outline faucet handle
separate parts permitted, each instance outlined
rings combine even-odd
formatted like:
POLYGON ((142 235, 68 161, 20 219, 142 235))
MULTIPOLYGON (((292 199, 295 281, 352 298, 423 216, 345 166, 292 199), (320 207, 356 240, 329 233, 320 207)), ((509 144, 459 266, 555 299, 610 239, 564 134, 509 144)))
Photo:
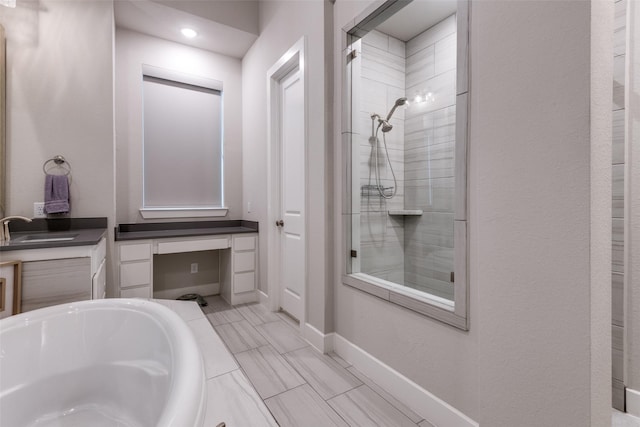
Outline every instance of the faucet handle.
POLYGON ((22 220, 26 222, 33 222, 30 218, 25 217, 16 215, 12 216, 8 216, 4 218, 0 219, 0 225, 1 223, 0 232, 0 241, 7 242, 11 240, 10 235, 9 229, 9 225, 10 221, 14 219, 18 219, 22 220))

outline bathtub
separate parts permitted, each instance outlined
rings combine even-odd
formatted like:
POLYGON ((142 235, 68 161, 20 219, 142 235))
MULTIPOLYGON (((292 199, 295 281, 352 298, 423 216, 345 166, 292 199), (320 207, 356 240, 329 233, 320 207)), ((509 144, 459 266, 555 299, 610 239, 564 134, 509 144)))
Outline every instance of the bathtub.
POLYGON ((24 313, 0 320, 0 426, 168 426, 181 427, 201 426, 204 418, 206 396, 204 368, 200 351, 193 335, 186 323, 171 310, 153 301, 128 299, 103 299, 53 306, 24 313))

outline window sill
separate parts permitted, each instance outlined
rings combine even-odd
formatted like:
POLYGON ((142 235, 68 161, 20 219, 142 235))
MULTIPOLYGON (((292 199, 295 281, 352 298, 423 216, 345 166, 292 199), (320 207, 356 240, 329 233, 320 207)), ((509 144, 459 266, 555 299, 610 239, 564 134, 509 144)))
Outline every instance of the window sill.
POLYGON ((220 207, 212 208, 141 208, 140 213, 144 219, 176 218, 190 218, 213 217, 222 217, 227 215, 228 211, 228 207, 220 207))

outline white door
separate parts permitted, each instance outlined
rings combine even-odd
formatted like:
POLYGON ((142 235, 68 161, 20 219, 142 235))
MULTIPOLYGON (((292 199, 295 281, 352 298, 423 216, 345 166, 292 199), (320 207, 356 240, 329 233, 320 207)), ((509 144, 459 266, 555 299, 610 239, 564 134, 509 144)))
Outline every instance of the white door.
POLYGON ((278 223, 280 242, 280 308, 302 322, 304 309, 305 269, 305 162, 305 124, 304 87, 299 68, 296 68, 282 79, 279 86, 279 107, 280 189, 280 219, 278 223))

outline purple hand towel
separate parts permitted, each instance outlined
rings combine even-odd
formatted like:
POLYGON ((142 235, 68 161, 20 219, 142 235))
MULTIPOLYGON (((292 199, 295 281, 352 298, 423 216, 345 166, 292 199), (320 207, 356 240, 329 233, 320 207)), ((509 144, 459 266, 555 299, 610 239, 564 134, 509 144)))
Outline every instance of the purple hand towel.
POLYGON ((69 205, 69 185, 67 175, 56 175, 46 174, 44 198, 45 202, 45 212, 49 214, 57 214, 68 213, 70 208, 69 205))

